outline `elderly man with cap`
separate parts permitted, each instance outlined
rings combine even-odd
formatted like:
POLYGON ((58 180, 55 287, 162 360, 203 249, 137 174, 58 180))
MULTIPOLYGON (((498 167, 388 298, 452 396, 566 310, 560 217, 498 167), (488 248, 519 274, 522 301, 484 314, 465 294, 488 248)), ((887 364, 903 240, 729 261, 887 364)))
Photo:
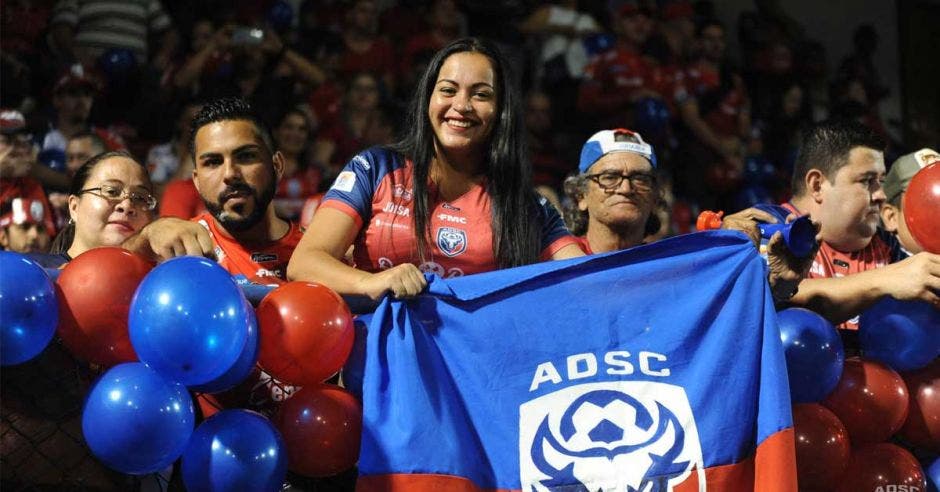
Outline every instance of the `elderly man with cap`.
POLYGON ((913 176, 922 168, 934 162, 940 162, 940 153, 927 147, 914 153, 903 155, 894 162, 886 176, 884 186, 886 200, 881 209, 881 215, 883 226, 885 230, 896 235, 903 252, 909 256, 924 250, 912 237, 907 227, 902 206, 902 199, 913 176))
MULTIPOLYGON (((571 232, 578 237, 582 249, 586 254, 602 253, 628 248, 643 244, 645 238, 659 230, 661 224, 656 211, 666 205, 655 174, 657 160, 653 148, 637 133, 626 129, 600 130, 583 145, 579 165, 579 174, 565 180, 565 192, 572 203, 565 212, 565 218, 571 232)), ((786 248, 778 232, 768 244, 769 280, 776 300, 781 301, 788 299, 811 263, 812 255, 802 259, 794 257, 786 248)), ((743 231, 756 245, 760 243, 760 234, 756 221, 772 223, 777 222, 776 218, 764 211, 752 208, 724 217, 721 228, 743 231)))

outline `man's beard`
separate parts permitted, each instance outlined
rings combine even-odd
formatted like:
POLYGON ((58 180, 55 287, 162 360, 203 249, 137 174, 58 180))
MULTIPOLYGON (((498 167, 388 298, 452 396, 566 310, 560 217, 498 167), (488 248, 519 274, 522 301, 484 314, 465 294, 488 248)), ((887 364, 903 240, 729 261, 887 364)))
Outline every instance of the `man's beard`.
POLYGON ((261 193, 244 182, 240 182, 229 185, 219 194, 217 201, 213 202, 203 199, 207 209, 219 223, 229 232, 236 232, 248 230, 260 222, 263 218, 276 191, 276 187, 273 180, 270 185, 261 193), (253 198, 254 207, 249 215, 239 218, 224 209, 224 204, 226 197, 235 193, 248 194, 253 198))

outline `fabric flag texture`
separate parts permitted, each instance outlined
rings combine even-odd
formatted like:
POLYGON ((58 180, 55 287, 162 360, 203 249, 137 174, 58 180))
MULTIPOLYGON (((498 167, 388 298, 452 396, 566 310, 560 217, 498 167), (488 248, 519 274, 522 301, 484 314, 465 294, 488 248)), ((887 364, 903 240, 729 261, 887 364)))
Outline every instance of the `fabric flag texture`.
POLYGON ((357 345, 344 373, 349 388, 362 396, 364 414, 358 490, 684 491, 796 490, 795 456, 786 367, 763 261, 742 233, 711 231, 673 238, 621 252, 540 264, 453 279, 430 278, 428 293, 407 301, 384 300, 372 315, 358 319, 357 345))

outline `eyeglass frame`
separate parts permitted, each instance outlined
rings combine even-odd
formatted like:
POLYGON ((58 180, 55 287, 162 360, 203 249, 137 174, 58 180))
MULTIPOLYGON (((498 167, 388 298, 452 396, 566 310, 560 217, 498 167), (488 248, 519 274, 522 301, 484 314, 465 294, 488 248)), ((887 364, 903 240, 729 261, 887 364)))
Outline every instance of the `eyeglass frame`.
POLYGON ((641 192, 649 192, 655 187, 656 181, 656 177, 654 174, 642 172, 635 172, 627 174, 619 173, 608 171, 597 173, 584 175, 585 178, 595 182, 602 190, 607 191, 615 190, 621 186, 624 180, 628 180, 631 188, 641 192), (600 181, 602 176, 615 176, 619 178, 616 183, 610 186, 603 185, 600 181), (649 178, 649 183, 638 186, 636 180, 639 177, 649 178))
POLYGON ((78 195, 88 193, 113 203, 119 203, 124 200, 128 199, 139 208, 149 211, 155 210, 157 205, 157 200, 155 196, 147 190, 146 194, 147 200, 142 208, 131 195, 135 194, 142 195, 140 191, 133 191, 128 187, 123 184, 119 186, 111 185, 106 185, 79 190, 78 195), (109 197, 101 191, 108 186, 121 189, 120 196, 113 197, 109 197))

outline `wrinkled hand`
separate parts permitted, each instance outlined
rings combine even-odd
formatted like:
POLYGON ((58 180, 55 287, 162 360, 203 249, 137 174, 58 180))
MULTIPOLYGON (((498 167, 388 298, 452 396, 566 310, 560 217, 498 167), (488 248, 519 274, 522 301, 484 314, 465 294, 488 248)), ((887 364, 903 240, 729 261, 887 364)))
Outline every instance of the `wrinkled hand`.
POLYGON ((902 261, 887 266, 877 271, 882 273, 882 284, 887 293, 898 300, 919 300, 929 302, 940 310, 940 266, 940 255, 926 252, 921 252, 902 261))
MULTIPOLYGON (((812 224, 816 233, 815 244, 812 250, 804 257, 798 257, 791 252, 787 246, 780 231, 776 232, 767 243, 767 258, 769 270, 768 281, 775 300, 788 300, 795 294, 798 285, 806 275, 812 265, 821 242, 820 229, 822 225, 814 220, 812 224)), ((785 219, 788 224, 799 217, 795 214, 791 214, 785 219)))
POLYGON ((777 219, 771 214, 756 208, 749 208, 724 217, 722 221, 721 229, 741 231, 749 237, 755 246, 759 248, 761 240, 761 233, 758 227, 758 222, 769 223, 778 223, 777 219))
POLYGON ((214 244, 206 228, 198 223, 175 218, 161 218, 144 227, 137 235, 131 237, 122 245, 125 249, 152 256, 161 261, 183 255, 212 257, 214 252, 214 244))
POLYGON ((399 265, 386 270, 368 275, 360 281, 360 290, 373 300, 378 300, 387 293, 391 293, 395 298, 399 299, 415 297, 425 289, 427 282, 422 272, 413 264, 408 263, 399 265))

